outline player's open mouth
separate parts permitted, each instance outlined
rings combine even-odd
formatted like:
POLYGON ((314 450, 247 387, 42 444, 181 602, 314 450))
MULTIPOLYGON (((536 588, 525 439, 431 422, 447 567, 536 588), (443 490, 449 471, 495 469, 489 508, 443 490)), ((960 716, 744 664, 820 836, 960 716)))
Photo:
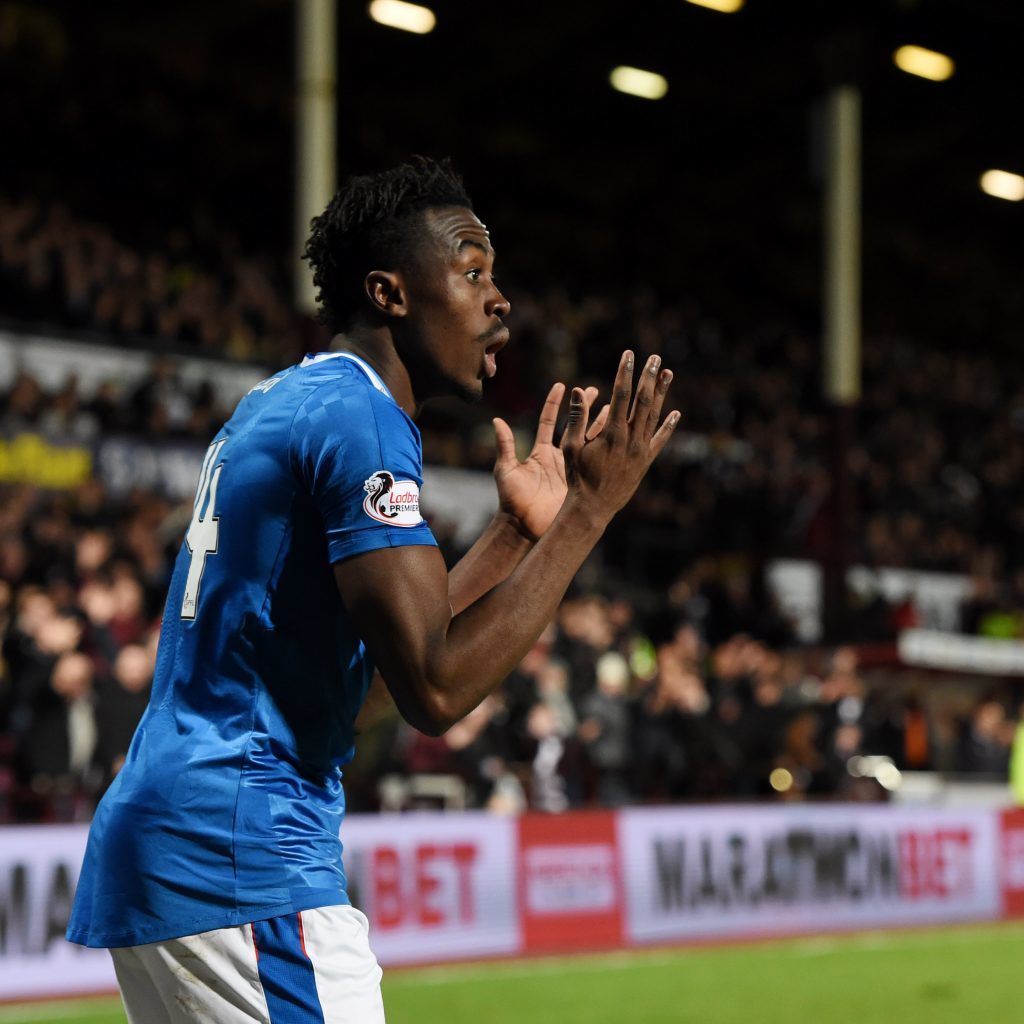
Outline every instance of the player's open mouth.
POLYGON ((493 341, 488 344, 485 350, 484 359, 484 367, 485 373, 488 378, 493 378, 497 373, 496 356, 497 352, 506 344, 509 338, 509 334, 508 329, 503 327, 496 334, 493 341))

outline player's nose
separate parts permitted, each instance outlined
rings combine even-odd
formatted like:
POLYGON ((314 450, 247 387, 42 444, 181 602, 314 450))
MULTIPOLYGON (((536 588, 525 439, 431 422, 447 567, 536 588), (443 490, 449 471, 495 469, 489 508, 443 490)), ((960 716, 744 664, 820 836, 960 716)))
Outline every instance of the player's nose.
POLYGON ((492 285, 492 292, 488 299, 487 310, 488 315, 495 315, 502 318, 508 315, 511 307, 509 301, 496 286, 492 285))

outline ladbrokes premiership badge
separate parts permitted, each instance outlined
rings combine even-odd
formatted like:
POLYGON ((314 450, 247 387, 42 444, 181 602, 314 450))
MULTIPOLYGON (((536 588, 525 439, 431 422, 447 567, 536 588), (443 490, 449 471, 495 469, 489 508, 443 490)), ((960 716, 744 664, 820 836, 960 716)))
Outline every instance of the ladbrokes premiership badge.
POLYGON ((395 480, 394 475, 384 469, 376 472, 363 483, 367 495, 363 503, 364 512, 372 518, 380 522, 399 527, 414 527, 422 522, 419 506, 419 487, 413 480, 395 480))

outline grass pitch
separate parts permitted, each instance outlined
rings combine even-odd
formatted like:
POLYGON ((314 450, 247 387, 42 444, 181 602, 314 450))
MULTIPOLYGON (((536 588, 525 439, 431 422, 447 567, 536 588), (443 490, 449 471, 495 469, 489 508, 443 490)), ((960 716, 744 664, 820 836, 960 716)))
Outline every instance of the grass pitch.
MULTIPOLYGON (((779 1024, 819 1020, 835 1024, 959 1024, 972 1020, 993 1024, 1019 1024, 1024 1018, 1024 983, 1019 972, 1024 956, 1024 924, 1008 924, 793 940, 751 946, 616 953, 593 956, 389 971, 385 976, 384 994, 388 1024, 649 1024, 779 1024)), ((0 1024, 125 1024, 119 1003, 107 1000, 0 1007, 0 1024)))

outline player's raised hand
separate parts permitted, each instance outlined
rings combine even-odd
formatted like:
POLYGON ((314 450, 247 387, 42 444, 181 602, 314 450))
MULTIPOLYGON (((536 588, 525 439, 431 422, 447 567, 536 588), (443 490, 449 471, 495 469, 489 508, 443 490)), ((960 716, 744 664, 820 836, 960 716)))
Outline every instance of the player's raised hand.
POLYGON ((633 389, 634 355, 626 350, 621 358, 609 406, 600 412, 605 422, 589 424, 590 409, 593 399, 581 389, 572 389, 569 418, 561 443, 567 483, 571 499, 582 503, 587 512, 606 522, 631 498, 651 464, 666 444, 679 422, 679 411, 672 411, 659 426, 661 412, 672 377, 672 371, 662 369, 660 356, 651 356, 642 370, 634 393, 633 389))
MULTIPOLYGON (((493 420, 498 450, 494 471, 501 510, 515 517, 522 532, 535 540, 544 534, 562 506, 567 490, 563 453, 554 443, 554 432, 565 391, 565 384, 555 383, 550 390, 541 411, 534 445, 526 460, 521 463, 516 455, 514 434, 508 423, 499 417, 493 420)), ((596 400, 598 389, 591 386, 583 391, 588 403, 596 400)))

